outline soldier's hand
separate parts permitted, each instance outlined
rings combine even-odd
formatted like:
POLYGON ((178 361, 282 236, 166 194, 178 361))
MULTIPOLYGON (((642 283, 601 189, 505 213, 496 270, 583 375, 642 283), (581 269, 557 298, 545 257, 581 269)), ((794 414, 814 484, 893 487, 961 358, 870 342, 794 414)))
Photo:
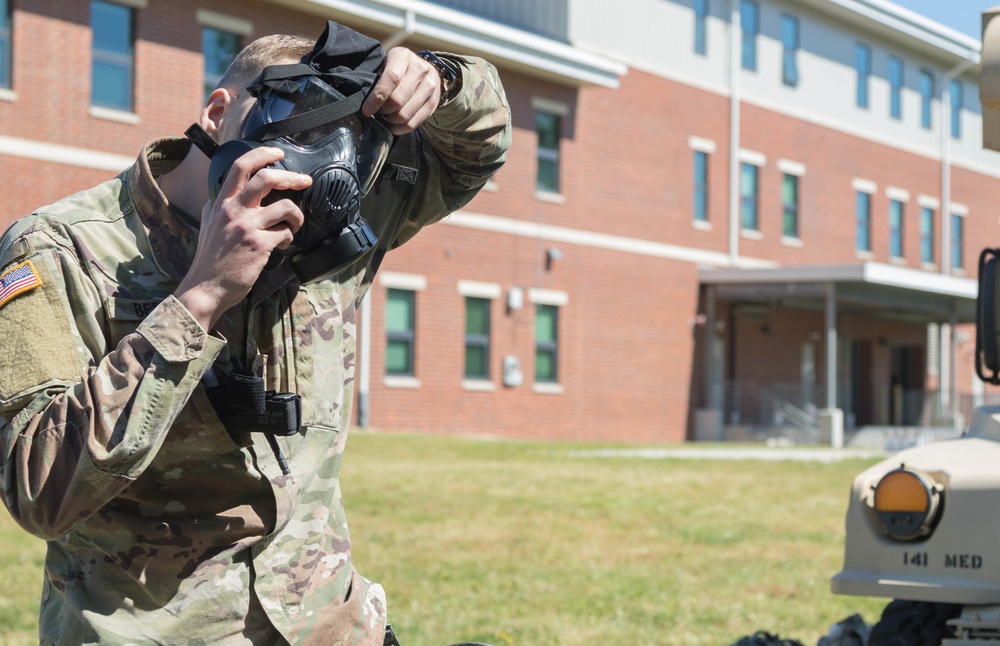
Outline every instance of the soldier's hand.
POLYGON ((293 235, 303 224, 303 214, 294 202, 285 198, 263 206, 261 201, 273 190, 303 190, 312 183, 311 176, 274 168, 265 168, 283 157, 283 152, 278 148, 260 147, 247 152, 233 164, 214 203, 207 204, 203 210, 197 249, 191 266, 175 294, 206 330, 210 330, 224 311, 240 302, 247 294, 259 276, 273 250, 286 248, 292 241, 293 235))
POLYGON ((404 47, 396 47, 387 51, 383 70, 376 84, 366 99, 361 110, 364 115, 371 116, 377 113, 384 119, 393 135, 401 135, 413 131, 432 114, 439 104, 441 95, 441 78, 435 67, 412 51, 404 47))

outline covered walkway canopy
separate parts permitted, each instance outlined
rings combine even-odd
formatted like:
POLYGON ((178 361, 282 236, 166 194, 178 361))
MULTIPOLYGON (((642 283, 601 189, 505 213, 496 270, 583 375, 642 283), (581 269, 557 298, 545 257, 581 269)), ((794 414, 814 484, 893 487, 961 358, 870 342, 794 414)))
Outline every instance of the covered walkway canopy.
MULTIPOLYGON (((706 329, 715 330, 716 306, 719 301, 733 301, 788 308, 825 311, 826 401, 831 413, 837 403, 837 313, 849 313, 914 323, 936 323, 949 325, 950 341, 941 348, 948 347, 947 366, 942 365, 941 396, 948 396, 947 402, 954 402, 954 328, 958 323, 975 323, 977 290, 977 280, 873 262, 863 262, 849 265, 813 265, 752 269, 728 268, 702 268, 699 273, 699 283, 705 287, 706 329)), ((719 356, 711 344, 718 343, 715 335, 709 335, 705 354, 709 408, 720 410, 722 406, 722 368, 713 358, 719 356)), ((840 447, 843 440, 842 412, 835 411, 830 443, 840 447)))

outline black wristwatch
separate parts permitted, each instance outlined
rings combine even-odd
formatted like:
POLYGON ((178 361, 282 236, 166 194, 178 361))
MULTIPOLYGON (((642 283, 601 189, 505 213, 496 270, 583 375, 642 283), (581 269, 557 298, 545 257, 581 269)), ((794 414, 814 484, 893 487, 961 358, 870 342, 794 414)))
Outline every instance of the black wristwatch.
POLYGON ((440 75, 442 82, 442 86, 441 103, 450 98, 457 84, 458 74, 456 70, 447 62, 428 50, 417 51, 416 54, 433 65, 440 75))

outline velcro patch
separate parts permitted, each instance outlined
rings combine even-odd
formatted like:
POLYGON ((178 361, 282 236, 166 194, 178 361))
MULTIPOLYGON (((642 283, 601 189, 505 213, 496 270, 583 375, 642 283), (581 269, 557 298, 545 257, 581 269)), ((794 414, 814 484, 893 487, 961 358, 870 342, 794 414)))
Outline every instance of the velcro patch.
POLYGON ((42 285, 42 281, 34 267, 31 261, 26 261, 15 266, 0 276, 0 308, 17 296, 42 285))

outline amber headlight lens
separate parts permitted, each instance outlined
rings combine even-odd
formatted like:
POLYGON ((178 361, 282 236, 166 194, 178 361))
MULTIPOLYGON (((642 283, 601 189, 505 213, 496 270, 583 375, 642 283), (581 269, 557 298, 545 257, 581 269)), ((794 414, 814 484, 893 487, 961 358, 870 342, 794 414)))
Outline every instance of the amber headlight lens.
POLYGON ((910 468, 901 467, 886 474, 874 488, 874 510, 882 526, 881 531, 894 539, 907 541, 923 538, 930 534, 939 509, 941 487, 925 474, 910 468))

